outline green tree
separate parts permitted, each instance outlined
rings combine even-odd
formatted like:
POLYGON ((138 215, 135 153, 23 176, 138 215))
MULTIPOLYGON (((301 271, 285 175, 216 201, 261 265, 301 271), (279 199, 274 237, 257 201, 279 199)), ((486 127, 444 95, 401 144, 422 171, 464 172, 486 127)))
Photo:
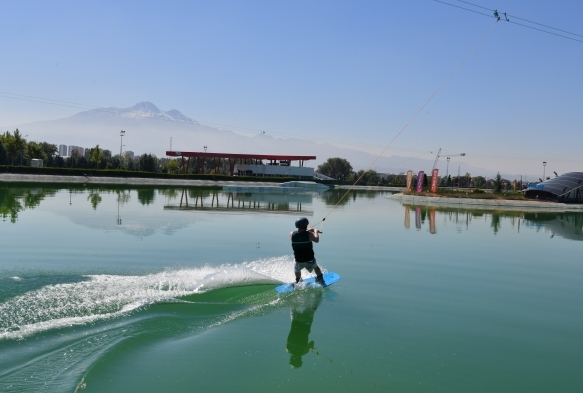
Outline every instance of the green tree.
POLYGON ((26 144, 25 152, 25 156, 28 160, 37 159, 41 159, 45 161, 46 161, 48 157, 41 144, 38 143, 33 141, 31 141, 26 144))
POLYGON ((166 165, 166 167, 168 171, 168 173, 177 173, 178 170, 180 166, 177 160, 169 160, 166 165))
POLYGON ((393 179, 391 184, 395 186, 399 186, 403 185, 403 180, 401 179, 401 175, 395 175, 393 179))
POLYGON ((361 170, 356 173, 354 173, 350 176, 349 180, 353 182, 360 178, 358 182, 359 185, 376 185, 380 182, 381 178, 377 172, 373 170, 369 170, 365 172, 364 170, 361 170))
POLYGON ((140 156, 139 161, 139 169, 142 171, 153 172, 157 172, 157 157, 154 155, 148 154, 144 154, 140 156))
POLYGON ((41 144, 40 142, 41 147, 47 156, 47 157, 51 157, 57 153, 58 151, 57 145, 55 144, 50 144, 46 142, 42 142, 41 144))
POLYGON ((3 134, 1 138, 7 153, 11 160, 12 165, 14 165, 14 158, 18 157, 19 154, 23 151, 26 146, 26 141, 22 137, 19 130, 17 128, 12 135, 8 130, 3 134))
POLYGON ((23 154, 26 147, 26 140, 23 138, 18 129, 16 129, 13 134, 14 142, 15 145, 17 150, 17 155, 22 153, 23 154))
MULTIPOLYGON (((6 149, 5 151, 4 145, 1 138, 0 137, 0 165, 2 165, 6 164, 7 156, 6 149)), ((1 137, 1 134, 0 136, 1 137)))
POLYGON ((104 155, 103 150, 100 149, 98 143, 95 148, 91 149, 90 158, 90 162, 94 162, 96 165, 97 170, 99 166, 99 165, 104 158, 104 155))
POLYGON ((317 167, 316 171, 321 174, 337 179, 344 180, 348 178, 352 173, 353 169, 350 163, 345 159, 337 157, 332 158, 328 158, 327 161, 317 167))
POLYGON ((120 163, 122 167, 129 170, 133 169, 133 157, 129 156, 128 154, 124 152, 121 157, 120 159, 120 163))
POLYGON ((503 181, 499 172, 498 172, 494 181, 494 192, 496 193, 500 193, 502 190, 503 185, 503 181))

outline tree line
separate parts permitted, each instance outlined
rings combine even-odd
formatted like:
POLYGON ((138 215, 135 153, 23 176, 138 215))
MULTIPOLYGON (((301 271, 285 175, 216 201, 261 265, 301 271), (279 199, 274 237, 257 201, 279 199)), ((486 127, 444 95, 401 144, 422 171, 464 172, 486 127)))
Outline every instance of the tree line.
MULTIPOLYGON (((152 154, 144 154, 134 157, 124 153, 115 155, 110 150, 102 149, 97 145, 93 148, 85 149, 85 154, 81 155, 77 150, 73 150, 70 157, 63 157, 57 154, 58 150, 57 145, 46 142, 27 141, 17 128, 13 133, 7 131, 0 135, 0 165, 29 166, 32 159, 42 159, 44 167, 63 168, 98 169, 140 171, 155 173, 169 173, 173 174, 182 173, 182 165, 179 159, 167 158, 159 158, 152 154)), ((335 157, 328 159, 316 168, 316 172, 342 182, 353 184, 358 180, 358 185, 405 186, 407 177, 404 173, 394 174, 381 174, 372 169, 355 171, 349 161, 343 158, 335 157)), ((492 188, 497 191, 513 189, 513 182, 501 178, 499 174, 495 179, 487 179, 482 176, 472 176, 467 172, 464 176, 449 176, 440 178, 440 186, 445 187, 472 188, 492 188)), ((229 166, 225 159, 217 162, 211 158, 205 158, 200 166, 203 173, 216 173, 224 175, 229 175, 229 166)), ((191 160, 185 168, 187 174, 199 173, 199 167, 195 160, 191 160)), ((424 187, 428 187, 428 179, 426 173, 423 181, 424 187)), ((417 184, 417 174, 413 175, 413 184, 417 184)))
POLYGON ((93 148, 85 149, 84 155, 73 149, 69 157, 63 157, 57 154, 58 150, 57 145, 46 142, 27 141, 17 128, 13 133, 7 131, 0 135, 0 165, 19 166, 29 166, 33 159, 42 159, 44 167, 63 168, 102 169, 115 169, 120 170, 171 173, 177 173, 180 166, 176 159, 159 159, 153 154, 144 154, 134 157, 127 154, 115 155, 109 150, 100 148, 98 144, 93 148))
MULTIPOLYGON (((343 158, 334 157, 327 160, 316 168, 316 172, 332 178, 338 180, 353 184, 358 180, 358 185, 381 186, 393 186, 402 187, 406 185, 406 174, 402 172, 398 174, 381 174, 374 170, 370 169, 366 171, 362 170, 355 172, 349 161, 343 158)), ((513 189, 514 184, 509 180, 503 179, 499 173, 492 179, 488 179, 483 176, 471 176, 470 172, 463 175, 453 177, 450 175, 441 177, 438 184, 442 187, 477 188, 492 189, 497 192, 513 189)), ((428 189, 430 180, 425 172, 423 182, 423 187, 428 189)), ((417 185, 417 174, 414 172, 412 184, 417 185)))

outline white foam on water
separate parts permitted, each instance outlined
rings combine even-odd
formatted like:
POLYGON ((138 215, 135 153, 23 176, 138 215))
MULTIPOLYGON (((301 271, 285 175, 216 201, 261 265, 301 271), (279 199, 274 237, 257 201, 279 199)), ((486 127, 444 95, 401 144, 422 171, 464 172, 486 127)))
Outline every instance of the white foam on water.
MULTIPOLYGON (((294 261, 293 256, 283 256, 274 258, 243 263, 242 265, 253 271, 259 272, 261 274, 277 280, 283 283, 286 282, 290 282, 294 281, 294 261)), ((315 276, 314 271, 310 274, 304 270, 302 273, 303 278, 315 276)), ((323 272, 327 272, 319 262, 318 263, 323 272)))
POLYGON ((139 276, 117 275, 88 275, 86 281, 49 285, 20 295, 0 304, 0 339, 21 339, 36 333, 53 329, 87 324, 121 316, 151 304, 163 302, 180 302, 177 297, 224 288, 236 286, 264 284, 274 284, 290 280, 293 276, 293 259, 289 256, 217 267, 183 268, 139 276))

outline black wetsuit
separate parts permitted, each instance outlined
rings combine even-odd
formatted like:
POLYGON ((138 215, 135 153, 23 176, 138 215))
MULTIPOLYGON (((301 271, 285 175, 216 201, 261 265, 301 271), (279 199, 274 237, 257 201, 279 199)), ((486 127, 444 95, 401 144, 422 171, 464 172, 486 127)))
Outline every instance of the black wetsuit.
POLYGON ((292 246, 294 253, 295 261, 299 263, 311 262, 315 258, 312 241, 310 239, 310 232, 306 231, 298 232, 300 231, 294 231, 291 238, 292 246))

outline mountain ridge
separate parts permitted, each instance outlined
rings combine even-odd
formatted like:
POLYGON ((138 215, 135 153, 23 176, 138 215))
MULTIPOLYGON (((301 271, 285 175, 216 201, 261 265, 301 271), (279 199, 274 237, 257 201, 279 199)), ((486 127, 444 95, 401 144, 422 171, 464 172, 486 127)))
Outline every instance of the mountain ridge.
POLYGON ((115 108, 115 107, 91 109, 86 111, 80 112, 70 117, 86 118, 97 117, 105 115, 126 117, 127 118, 145 118, 158 119, 183 123, 188 124, 199 125, 199 123, 194 120, 189 118, 176 109, 172 109, 168 111, 162 111, 154 104, 148 101, 143 101, 127 108, 115 108))
MULTIPOLYGON (((142 101, 130 107, 124 108, 98 108, 86 110, 65 118, 22 124, 6 128, 13 130, 18 127, 23 135, 29 135, 29 140, 46 141, 50 143, 93 147, 98 144, 102 147, 116 152, 120 150, 131 150, 136 154, 151 153, 163 158, 171 143, 173 151, 204 151, 205 147, 210 152, 258 154, 313 155, 319 157, 309 165, 316 166, 331 157, 339 157, 347 159, 355 170, 366 169, 375 160, 376 155, 360 150, 337 146, 330 142, 317 142, 300 138, 285 138, 264 134, 249 136, 243 136, 232 131, 206 126, 184 115, 176 109, 163 111, 149 101, 142 101), (120 129, 126 131, 122 141, 120 137, 120 129)), ((392 155, 379 157, 372 168, 382 173, 400 173, 409 170, 430 172, 435 158, 405 157, 392 155)), ((462 175, 467 172, 491 176, 496 175, 492 171, 469 166, 465 163, 453 160, 450 164, 451 175, 455 166, 462 165, 462 175)), ((443 159, 438 165, 441 174, 446 174, 446 163, 443 159)))

